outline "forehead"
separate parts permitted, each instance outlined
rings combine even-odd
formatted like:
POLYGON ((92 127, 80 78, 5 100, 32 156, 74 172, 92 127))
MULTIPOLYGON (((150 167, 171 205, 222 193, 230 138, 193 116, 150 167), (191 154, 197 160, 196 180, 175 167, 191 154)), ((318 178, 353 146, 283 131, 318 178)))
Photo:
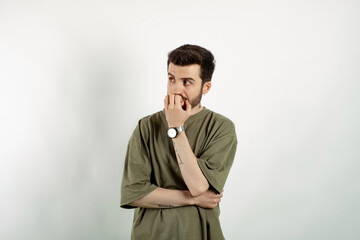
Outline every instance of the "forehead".
POLYGON ((200 65, 196 64, 188 65, 186 66, 182 66, 176 65, 170 62, 168 69, 168 73, 170 73, 176 77, 181 78, 186 78, 200 79, 200 73, 201 69, 200 65))

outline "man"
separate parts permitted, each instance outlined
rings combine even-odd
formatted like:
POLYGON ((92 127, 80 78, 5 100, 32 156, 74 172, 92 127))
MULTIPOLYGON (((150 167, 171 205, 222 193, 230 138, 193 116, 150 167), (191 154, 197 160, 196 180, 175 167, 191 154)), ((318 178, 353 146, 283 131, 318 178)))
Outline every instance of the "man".
POLYGON ((219 220, 220 211, 218 204, 221 200, 223 188, 234 158, 237 144, 235 129, 234 125, 229 119, 206 108, 201 105, 202 95, 208 93, 211 88, 211 79, 215 66, 215 61, 211 52, 201 47, 194 45, 184 45, 170 52, 168 56, 168 73, 167 94, 164 100, 164 110, 143 118, 139 122, 129 141, 126 157, 121 189, 121 208, 135 208, 131 239, 138 239, 171 240, 224 239, 219 220))

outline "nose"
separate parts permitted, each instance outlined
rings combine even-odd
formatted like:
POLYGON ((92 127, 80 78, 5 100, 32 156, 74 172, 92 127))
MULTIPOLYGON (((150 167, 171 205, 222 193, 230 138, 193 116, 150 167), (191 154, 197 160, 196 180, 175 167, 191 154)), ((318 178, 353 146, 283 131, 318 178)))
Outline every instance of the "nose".
POLYGON ((181 81, 178 81, 174 83, 171 88, 171 92, 174 94, 178 94, 182 95, 183 93, 184 87, 181 81))

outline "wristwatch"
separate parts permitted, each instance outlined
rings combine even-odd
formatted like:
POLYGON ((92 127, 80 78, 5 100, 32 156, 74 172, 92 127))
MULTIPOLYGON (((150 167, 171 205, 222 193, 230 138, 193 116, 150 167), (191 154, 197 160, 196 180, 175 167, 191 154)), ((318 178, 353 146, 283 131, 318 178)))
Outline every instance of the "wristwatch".
POLYGON ((175 138, 178 134, 179 133, 185 130, 184 127, 185 126, 181 126, 179 127, 172 127, 168 129, 167 134, 171 139, 175 138))

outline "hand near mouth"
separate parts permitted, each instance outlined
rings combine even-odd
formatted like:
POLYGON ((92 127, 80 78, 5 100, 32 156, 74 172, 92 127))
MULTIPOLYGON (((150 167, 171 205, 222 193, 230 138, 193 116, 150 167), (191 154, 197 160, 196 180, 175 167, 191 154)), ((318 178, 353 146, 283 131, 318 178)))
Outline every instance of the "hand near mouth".
POLYGON ((176 96, 180 96, 181 98, 180 104, 181 104, 182 109, 186 111, 186 104, 187 98, 181 95, 174 95, 176 96))
POLYGON ((169 127, 176 127, 183 126, 186 120, 190 117, 191 113, 191 105, 188 100, 180 95, 170 94, 165 96, 164 102, 166 119, 169 127), (181 100, 184 100, 183 104, 181 104, 181 100))

